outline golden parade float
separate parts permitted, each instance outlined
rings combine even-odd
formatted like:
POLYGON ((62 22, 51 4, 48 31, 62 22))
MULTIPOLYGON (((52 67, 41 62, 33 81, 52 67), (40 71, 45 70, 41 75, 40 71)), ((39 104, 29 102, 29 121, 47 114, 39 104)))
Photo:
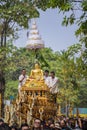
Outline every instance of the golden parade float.
MULTIPOLYGON (((40 118, 42 120, 46 120, 51 117, 55 117, 57 112, 57 104, 55 102, 53 94, 51 93, 49 88, 45 83, 43 72, 43 71, 38 63, 36 63, 25 83, 20 89, 20 90, 16 99, 10 106, 9 111, 8 108, 5 108, 6 112, 5 113, 5 121, 11 124, 14 122, 18 123, 20 125, 22 123, 27 122, 28 124, 32 124, 33 119, 36 118, 40 118)), ((36 22, 34 21, 31 29, 30 32, 27 44, 27 49, 32 49, 36 52, 39 48, 40 49, 44 47, 44 44, 39 35, 39 32, 36 25, 36 22)))
POLYGON ((32 119, 30 118, 35 118, 46 119, 50 117, 54 117, 56 114, 57 107, 55 103, 54 104, 54 100, 51 99, 51 94, 49 89, 45 83, 43 75, 43 71, 40 68, 38 64, 35 64, 35 69, 31 71, 30 77, 27 80, 24 86, 22 86, 21 91, 19 95, 19 105, 21 102, 21 113, 23 114, 21 115, 22 119, 27 119, 28 121, 32 119), (26 115, 24 116, 26 117, 22 116, 22 115, 26 115))
POLYGON ((11 123, 16 122, 19 124, 26 122, 29 124, 31 124, 34 118, 40 118, 42 120, 46 120, 51 117, 55 117, 56 116, 57 108, 57 104, 55 102, 54 98, 52 98, 52 94, 51 94, 49 89, 47 85, 45 83, 43 75, 43 71, 41 70, 39 65, 36 62, 35 67, 32 71, 31 69, 31 73, 30 75, 27 79, 25 83, 20 89, 20 91, 17 98, 16 97, 16 101, 11 104, 9 113, 7 113, 6 117, 7 122, 11 123), (9 119, 9 115, 10 113, 10 117, 9 119))

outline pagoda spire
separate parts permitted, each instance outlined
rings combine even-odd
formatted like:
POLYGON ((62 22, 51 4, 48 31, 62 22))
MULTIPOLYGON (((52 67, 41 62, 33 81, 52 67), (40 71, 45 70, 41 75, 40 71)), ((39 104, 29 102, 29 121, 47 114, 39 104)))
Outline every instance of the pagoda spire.
POLYGON ((37 27, 35 19, 34 19, 32 23, 32 26, 31 26, 28 38, 26 48, 29 49, 35 49, 33 50, 44 48, 44 42, 41 37, 39 33, 38 27, 37 27))

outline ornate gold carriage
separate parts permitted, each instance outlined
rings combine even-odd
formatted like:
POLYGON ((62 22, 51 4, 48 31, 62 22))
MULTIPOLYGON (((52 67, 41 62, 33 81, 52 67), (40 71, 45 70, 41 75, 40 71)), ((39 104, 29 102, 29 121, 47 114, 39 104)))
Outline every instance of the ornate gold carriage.
POLYGON ((31 72, 30 76, 26 81, 25 83, 21 88, 15 103, 12 105, 11 110, 11 119, 10 123, 11 122, 15 119, 16 122, 20 124, 24 122, 27 122, 29 125, 33 119, 36 118, 40 118, 42 120, 46 120, 51 117, 55 117, 57 110, 57 104, 55 103, 54 96, 52 96, 48 87, 45 83, 44 79, 43 78, 43 71, 39 68, 41 67, 35 69, 35 71, 32 71, 31 72), (35 75, 34 73, 35 72, 35 75))

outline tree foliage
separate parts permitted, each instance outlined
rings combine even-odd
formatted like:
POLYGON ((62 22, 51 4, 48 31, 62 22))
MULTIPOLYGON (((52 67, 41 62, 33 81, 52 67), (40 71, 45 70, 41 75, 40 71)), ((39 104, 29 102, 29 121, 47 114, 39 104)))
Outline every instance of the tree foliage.
POLYGON ((27 28, 28 26, 28 21, 33 17, 38 17, 39 14, 36 8, 33 4, 31 0, 8 0, 10 1, 6 0, 1 0, 0 3, 0 35, 1 37, 0 46, 6 46, 6 37, 9 36, 13 36, 14 38, 15 30, 17 33, 18 28, 27 28))

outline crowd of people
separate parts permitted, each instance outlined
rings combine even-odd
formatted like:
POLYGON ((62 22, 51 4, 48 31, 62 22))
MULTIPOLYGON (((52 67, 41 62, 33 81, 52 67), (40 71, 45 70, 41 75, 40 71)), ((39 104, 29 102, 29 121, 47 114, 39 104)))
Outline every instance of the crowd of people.
POLYGON ((21 124, 20 128, 17 123, 16 125, 15 123, 11 126, 10 126, 7 124, 1 119, 0 120, 0 130, 87 130, 87 119, 77 118, 66 118, 63 116, 59 116, 61 117, 57 117, 55 121, 53 118, 49 118, 47 121, 43 121, 38 118, 35 118, 32 124, 33 125, 29 125, 26 123, 21 124))

